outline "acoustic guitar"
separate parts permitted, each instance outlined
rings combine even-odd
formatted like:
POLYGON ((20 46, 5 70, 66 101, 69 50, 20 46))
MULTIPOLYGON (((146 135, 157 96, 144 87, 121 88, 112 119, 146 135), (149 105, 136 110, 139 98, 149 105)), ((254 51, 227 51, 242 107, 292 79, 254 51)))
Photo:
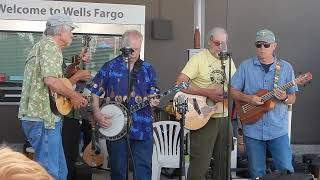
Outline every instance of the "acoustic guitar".
MULTIPOLYGON (((254 94, 262 98, 262 102, 264 102, 264 104, 258 106, 252 105, 248 103, 240 101, 235 101, 237 114, 243 124, 251 124, 256 122, 265 112, 269 111, 275 107, 276 101, 275 97, 274 92, 273 90, 270 91, 263 89, 259 90, 254 94)), ((288 83, 285 84, 279 87, 278 88, 284 91, 291 87, 295 86, 296 85, 302 85, 308 82, 312 79, 312 74, 309 72, 302 75, 288 83)))
MULTIPOLYGON (((73 106, 69 98, 63 96, 55 92, 49 90, 50 107, 52 112, 57 115, 66 115, 72 110, 73 106)), ((64 84, 67 88, 72 89, 73 89, 72 83, 71 83, 69 79, 65 78, 59 78, 64 84)))
POLYGON ((96 123, 93 116, 92 111, 92 96, 90 95, 87 97, 88 101, 88 105, 87 110, 89 114, 89 120, 91 124, 91 142, 88 144, 83 153, 83 159, 86 164, 91 167, 98 167, 104 164, 104 156, 102 152, 99 144, 96 139, 96 128, 95 130, 96 123))
MULTIPOLYGON (((69 114, 73 107, 73 106, 69 98, 63 96, 55 92, 50 91, 49 95, 50 103, 50 107, 53 113, 57 115, 65 115, 69 114)), ((79 70, 85 68, 85 66, 82 62, 80 56, 77 55, 72 57, 72 59, 73 63, 68 66, 66 70, 66 76, 69 78, 73 75, 79 70), (82 68, 79 66, 83 66, 82 68)), ((82 39, 82 42, 85 49, 84 52, 86 52, 89 47, 89 43, 91 39, 88 35, 84 35, 82 39)), ((66 87, 73 90, 73 86, 69 79, 65 78, 60 78, 66 87)), ((86 83, 84 82, 77 82, 77 89, 81 90, 82 92, 86 83)))
MULTIPOLYGON (((174 101, 172 102, 177 102, 177 100, 178 96, 183 94, 187 97, 188 101, 188 110, 185 115, 185 128, 191 130, 197 130, 205 126, 205 125, 208 121, 212 115, 225 112, 228 110, 228 100, 225 98, 223 102, 214 103, 211 99, 203 96, 189 94, 182 92, 178 92, 174 97, 174 101)), ((212 84, 207 88, 214 89, 218 87, 216 86, 221 86, 216 84, 212 84)), ((177 119, 180 119, 180 115, 177 111, 176 114, 177 119)))

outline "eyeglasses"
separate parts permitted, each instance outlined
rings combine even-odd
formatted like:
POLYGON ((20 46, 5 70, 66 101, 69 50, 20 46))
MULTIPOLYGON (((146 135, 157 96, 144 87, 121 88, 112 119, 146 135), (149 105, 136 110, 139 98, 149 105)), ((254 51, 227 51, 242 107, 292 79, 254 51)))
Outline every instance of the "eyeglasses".
POLYGON ((215 46, 220 46, 223 42, 224 41, 212 41, 215 46))
POLYGON ((269 48, 271 45, 271 43, 261 42, 256 42, 255 45, 256 48, 262 48, 260 47, 264 46, 264 48, 269 48))

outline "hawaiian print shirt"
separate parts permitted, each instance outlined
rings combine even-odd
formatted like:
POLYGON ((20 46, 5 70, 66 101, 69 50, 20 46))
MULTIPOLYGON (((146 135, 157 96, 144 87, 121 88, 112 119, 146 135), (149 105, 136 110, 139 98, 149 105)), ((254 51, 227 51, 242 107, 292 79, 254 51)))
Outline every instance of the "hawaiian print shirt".
POLYGON ((43 119, 45 128, 50 129, 55 129, 55 116, 52 112, 50 108, 49 92, 48 88, 44 83, 44 78, 49 76, 56 77, 61 77, 63 72, 62 73, 62 68, 63 58, 62 53, 60 49, 49 36, 41 40, 36 44, 34 46, 27 57, 26 62, 24 74, 24 78, 21 97, 18 117, 21 118, 25 116, 43 119))
MULTIPOLYGON (((121 55, 110 61, 105 63, 98 72, 95 77, 91 84, 90 91, 95 94, 99 96, 101 95, 99 89, 103 88, 105 94, 104 98, 107 103, 111 101, 116 101, 122 103, 127 100, 127 82, 128 74, 127 65, 124 61, 121 55)), ((133 80, 132 90, 130 94, 129 102, 129 106, 133 105, 140 102, 147 100, 148 95, 157 93, 156 82, 156 75, 154 70, 150 64, 144 61, 143 60, 140 69, 137 71, 135 80, 133 80)), ((152 125, 152 111, 150 106, 147 106, 131 114, 131 124, 129 132, 131 139, 142 140, 153 138, 152 137, 153 130, 152 125)))

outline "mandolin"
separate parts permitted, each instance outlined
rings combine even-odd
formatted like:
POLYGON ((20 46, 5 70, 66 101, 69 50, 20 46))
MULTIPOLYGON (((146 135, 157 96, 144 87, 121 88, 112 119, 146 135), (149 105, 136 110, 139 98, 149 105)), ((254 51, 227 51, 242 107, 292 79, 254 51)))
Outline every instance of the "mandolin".
MULTIPOLYGON (((248 103, 240 101, 235 101, 236 107, 236 111, 242 123, 246 124, 250 124, 254 123, 260 119, 265 112, 269 111, 275 107, 276 101, 275 96, 273 90, 270 91, 263 89, 259 90, 254 94, 262 98, 262 102, 264 102, 264 104, 258 106, 252 105, 248 103)), ((279 87, 278 88, 284 91, 291 87, 295 86, 296 85, 302 85, 308 82, 312 79, 312 74, 309 72, 302 75, 288 83, 285 84, 279 87)))
MULTIPOLYGON (((71 58, 72 62, 71 64, 67 66, 66 71, 66 77, 69 78, 73 76, 77 71, 82 69, 84 70, 86 69, 86 65, 83 62, 80 56, 78 55, 76 55, 71 58)), ((89 44, 91 40, 91 37, 88 35, 84 35, 82 38, 82 42, 84 50, 83 52, 86 54, 89 48, 89 44)))
MULTIPOLYGON (((68 67, 67 65, 66 72, 66 77, 69 78, 73 76, 77 71, 83 69, 81 70, 86 70, 86 63, 84 63, 79 55, 76 55, 72 57, 72 62, 68 67)), ((91 37, 88 35, 84 35, 82 39, 82 43, 84 48, 83 52, 86 53, 87 53, 89 48, 89 44, 91 40, 91 37)), ((82 93, 86 85, 86 81, 81 80, 76 83, 76 88, 75 90, 81 93, 82 93)))
POLYGON ((95 130, 96 123, 93 117, 92 110, 92 98, 90 94, 87 98, 88 100, 88 108, 87 108, 89 115, 89 120, 91 124, 91 142, 88 144, 83 153, 83 161, 91 167, 98 167, 104 164, 104 156, 102 152, 99 144, 96 139, 96 128, 95 130))

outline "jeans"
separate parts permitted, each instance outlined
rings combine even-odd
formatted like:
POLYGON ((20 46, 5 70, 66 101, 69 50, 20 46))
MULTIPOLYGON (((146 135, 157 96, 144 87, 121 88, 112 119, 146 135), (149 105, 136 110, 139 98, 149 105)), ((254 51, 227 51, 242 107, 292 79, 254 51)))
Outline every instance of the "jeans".
POLYGON ((289 143, 288 135, 287 134, 280 137, 270 140, 259 140, 244 136, 244 141, 248 157, 249 169, 250 174, 252 179, 259 177, 261 177, 266 174, 266 148, 270 151, 272 156, 273 164, 276 170, 283 171, 288 171, 293 172, 292 159, 292 154, 291 149, 289 143))
POLYGON ((21 119, 22 128, 27 139, 35 151, 34 157, 37 162, 48 171, 49 174, 56 180, 66 180, 67 174, 68 173, 62 144, 61 135, 61 121, 55 122, 55 129, 45 129, 43 121, 28 121, 28 118, 24 117, 22 121, 21 119))
MULTIPOLYGON (((132 180, 151 180, 152 163, 153 141, 152 139, 142 140, 133 140, 131 139, 129 140, 131 152, 130 154, 132 158, 133 163, 133 167, 134 179, 132 180)), ((127 141, 126 137, 121 139, 116 141, 107 141, 107 146, 109 154, 109 161, 111 169, 111 180, 126 180, 127 156, 127 141)))

